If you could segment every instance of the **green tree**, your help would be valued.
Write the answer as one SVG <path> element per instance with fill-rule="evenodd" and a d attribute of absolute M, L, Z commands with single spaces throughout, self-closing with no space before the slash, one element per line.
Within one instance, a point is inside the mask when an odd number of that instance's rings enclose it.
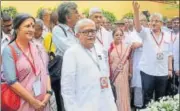
<path fill-rule="evenodd" d="M 124 14 L 122 18 L 122 19 L 126 18 L 131 19 L 133 19 L 133 13 L 131 12 L 127 12 L 129 13 Z"/>
<path fill-rule="evenodd" d="M 2 7 L 1 10 L 2 12 L 6 13 L 13 18 L 18 14 L 17 9 L 15 7 L 11 6 L 7 7 Z"/>
<path fill-rule="evenodd" d="M 113 13 L 106 10 L 104 10 L 102 9 L 103 16 L 107 18 L 111 23 L 113 23 L 117 20 L 114 14 Z M 89 13 L 89 9 L 85 9 L 83 12 L 83 14 L 85 14 L 88 19 Z"/>

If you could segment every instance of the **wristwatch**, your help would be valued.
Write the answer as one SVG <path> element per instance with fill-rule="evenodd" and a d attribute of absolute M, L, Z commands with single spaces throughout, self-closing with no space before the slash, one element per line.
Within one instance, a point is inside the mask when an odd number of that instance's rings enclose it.
<path fill-rule="evenodd" d="M 53 93 L 53 91 L 51 90 L 47 90 L 46 93 L 52 95 Z"/>

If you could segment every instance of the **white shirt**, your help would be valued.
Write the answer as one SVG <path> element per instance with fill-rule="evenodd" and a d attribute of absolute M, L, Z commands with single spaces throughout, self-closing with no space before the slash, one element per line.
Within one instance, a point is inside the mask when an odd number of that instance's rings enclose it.
<path fill-rule="evenodd" d="M 174 45 L 175 41 L 179 40 L 179 31 L 176 35 L 173 31 L 170 31 L 169 34 L 170 34 L 170 38 L 172 43 L 172 53 L 173 51 L 173 50 L 175 46 Z"/>
<path fill-rule="evenodd" d="M 140 70 L 144 72 L 149 75 L 156 76 L 167 76 L 168 74 L 168 56 L 172 55 L 171 48 L 171 43 L 170 38 L 168 33 L 164 32 L 164 38 L 161 45 L 161 49 L 164 56 L 163 58 L 165 59 L 161 60 L 157 60 L 157 56 L 158 50 L 159 49 L 156 43 L 151 34 L 151 30 L 147 28 L 143 28 L 142 26 L 142 29 L 139 35 L 142 39 L 143 45 L 143 50 L 141 59 L 139 65 Z M 158 43 L 159 43 L 162 37 L 162 35 L 161 33 L 158 41 Z"/>
<path fill-rule="evenodd" d="M 43 25 L 43 30 L 42 35 L 43 39 L 49 31 L 50 32 L 49 28 L 45 25 Z"/>
<path fill-rule="evenodd" d="M 97 37 L 95 41 L 95 43 L 99 44 L 102 48 L 103 50 L 108 51 L 108 50 L 110 47 L 112 35 L 111 37 L 110 32 L 107 31 L 104 27 L 100 27 L 100 30 L 98 30 L 96 36 L 97 34 Z"/>
<path fill-rule="evenodd" d="M 140 48 L 135 49 L 131 56 L 132 56 L 133 62 L 133 71 L 131 83 L 131 87 L 137 87 L 141 88 L 142 86 L 141 81 L 140 68 L 139 70 L 138 65 L 140 61 L 142 53 L 142 47 L 138 47 Z M 131 41 L 134 42 L 142 43 L 142 40 L 139 36 L 135 30 L 133 30 L 130 35 L 131 37 Z"/>
<path fill-rule="evenodd" d="M 2 56 L 3 49 L 7 46 L 11 39 L 8 35 L 3 32 L 2 31 L 2 35 L 1 46 L 1 54 Z"/>
<path fill-rule="evenodd" d="M 64 24 L 58 24 L 61 25 L 63 27 L 67 35 L 67 38 L 63 30 L 57 25 L 53 28 L 52 34 L 52 38 L 54 45 L 55 43 L 56 49 L 56 54 L 60 55 L 62 56 L 66 50 L 72 46 L 73 45 L 77 43 L 78 43 L 78 42 L 77 38 L 76 38 L 74 33 L 71 31 L 70 27 Z"/>
<path fill-rule="evenodd" d="M 40 45 L 43 45 L 43 38 L 41 37 L 37 39 L 35 38 L 33 38 L 33 42 L 35 42 Z"/>
<path fill-rule="evenodd" d="M 100 47 L 95 45 L 95 49 L 97 53 L 96 57 L 93 50 L 91 53 L 87 49 L 83 49 L 81 45 L 79 44 L 75 44 L 77 45 L 74 45 L 66 51 L 64 55 L 62 69 L 61 84 L 62 96 L 64 100 L 65 110 L 68 111 L 117 111 L 116 104 L 115 104 L 113 95 L 110 84 L 109 79 L 108 80 L 108 86 L 105 90 L 101 90 L 100 81 L 100 77 L 105 77 L 109 78 L 109 72 L 106 65 L 104 56 Z M 99 63 L 101 71 L 98 68 L 91 58 L 87 53 L 87 52 L 91 54 L 92 53 L 94 60 Z M 97 58 L 98 55 L 98 60 Z"/>
<path fill-rule="evenodd" d="M 179 52 L 180 54 L 179 49 L 179 37 L 177 37 L 176 40 L 173 45 L 173 49 L 174 63 L 174 70 L 177 71 L 179 70 L 179 62 L 180 64 L 179 56 Z"/>
<path fill-rule="evenodd" d="M 10 35 L 8 35 L 3 32 L 2 33 L 1 47 L 1 55 L 2 55 L 4 48 L 8 45 L 11 40 L 12 39 L 8 36 Z M 4 74 L 3 73 L 3 65 L 0 65 L 1 67 L 1 74 Z M 1 75 L 1 79 L 5 80 L 4 79 L 4 77 Z"/>

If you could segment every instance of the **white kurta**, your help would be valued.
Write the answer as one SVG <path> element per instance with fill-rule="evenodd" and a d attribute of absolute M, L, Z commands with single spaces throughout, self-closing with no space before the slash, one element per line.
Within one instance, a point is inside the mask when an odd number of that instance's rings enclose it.
<path fill-rule="evenodd" d="M 99 44 L 102 48 L 102 49 L 108 53 L 108 48 L 109 50 L 110 46 L 112 39 L 111 41 L 112 35 L 111 37 L 110 32 L 108 32 L 105 28 L 101 27 L 100 30 L 99 29 L 96 35 L 97 35 L 97 40 L 96 38 L 95 43 Z"/>
<path fill-rule="evenodd" d="M 65 52 L 63 60 L 62 72 L 61 81 L 62 94 L 66 111 L 117 111 L 117 108 L 114 99 L 109 80 L 108 78 L 108 88 L 102 90 L 100 84 L 100 77 L 105 77 L 109 78 L 109 73 L 105 60 L 104 56 L 100 47 L 96 45 L 95 46 L 101 71 L 98 68 L 91 58 L 87 53 L 82 47 L 80 44 L 76 44 Z M 92 53 L 92 57 L 96 60 L 98 60 L 94 58 L 96 57 L 93 50 Z"/>
<path fill-rule="evenodd" d="M 141 83 L 141 79 L 140 70 L 138 67 L 139 62 L 142 54 L 142 47 L 135 49 L 132 56 L 133 58 L 133 73 L 131 83 L 131 87 L 137 87 L 141 88 L 142 87 Z M 137 32 L 135 30 L 132 32 L 131 33 L 132 42 L 137 42 L 142 43 L 142 39 L 138 36 Z"/>

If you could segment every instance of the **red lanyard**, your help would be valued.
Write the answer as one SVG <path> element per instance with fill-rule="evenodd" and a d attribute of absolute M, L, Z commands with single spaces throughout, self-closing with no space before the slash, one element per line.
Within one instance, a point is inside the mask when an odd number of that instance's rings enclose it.
<path fill-rule="evenodd" d="M 27 60 L 31 66 L 32 69 L 34 74 L 36 75 L 35 65 L 34 65 L 34 61 L 31 50 L 30 45 L 31 44 L 28 44 L 28 48 L 30 52 L 33 62 L 33 63 L 32 63 L 25 53 L 24 53 L 17 43 L 16 41 L 17 48 L 18 47 L 20 49 L 23 55 Z"/>
<path fill-rule="evenodd" d="M 117 47 L 118 46 L 115 46 L 116 50 L 116 52 L 121 62 L 123 60 L 126 54 L 128 47 L 126 49 L 124 55 L 122 52 L 122 42 L 121 45 L 121 53 L 119 54 Z M 126 62 L 122 63 L 125 64 L 125 63 Z M 122 56 L 122 57 L 121 58 L 121 56 Z"/>
<path fill-rule="evenodd" d="M 171 32 L 171 42 L 174 43 L 176 39 L 176 35 L 173 41 L 173 32 Z"/>
<path fill-rule="evenodd" d="M 100 33 L 101 41 L 99 37 L 97 37 L 98 41 L 103 45 L 103 42 L 101 29 L 100 28 Z"/>
<path fill-rule="evenodd" d="M 156 43 L 156 45 L 160 48 L 162 41 L 163 41 L 164 33 L 162 33 L 162 37 L 160 42 L 158 43 L 155 37 L 151 31 L 151 35 L 152 35 L 154 40 Z"/>

